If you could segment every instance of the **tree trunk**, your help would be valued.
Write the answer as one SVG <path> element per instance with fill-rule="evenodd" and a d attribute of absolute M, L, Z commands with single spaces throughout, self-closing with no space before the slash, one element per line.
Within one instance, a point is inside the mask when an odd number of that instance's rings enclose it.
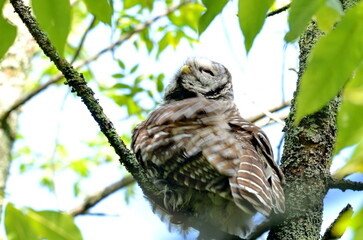
<path fill-rule="evenodd" d="M 284 151 L 281 161 L 283 170 L 286 177 L 286 184 L 284 187 L 286 198 L 286 212 L 283 221 L 272 228 L 269 234 L 268 239 L 272 240 L 281 239 L 291 240 L 296 239 L 319 239 L 323 214 L 323 201 L 328 189 L 328 179 L 330 175 L 329 171 L 336 134 L 336 118 L 337 112 L 340 102 L 340 96 L 337 96 L 322 109 L 316 113 L 306 117 L 296 126 L 293 125 L 295 118 L 295 96 L 292 102 L 291 111 L 286 123 L 284 131 L 286 131 Z M 322 34 L 318 29 L 316 23 L 311 23 L 299 40 L 300 53 L 299 60 L 299 78 L 297 84 L 298 87 L 302 75 L 305 70 L 307 57 L 313 47 Z M 359 1 L 354 0 L 342 1 L 345 10 Z"/>

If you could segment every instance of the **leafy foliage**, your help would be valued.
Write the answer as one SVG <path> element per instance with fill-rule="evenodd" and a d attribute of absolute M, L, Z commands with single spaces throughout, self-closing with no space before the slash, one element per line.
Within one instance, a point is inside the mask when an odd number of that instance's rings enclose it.
<path fill-rule="evenodd" d="M 350 225 L 351 227 L 354 231 L 354 235 L 353 240 L 359 240 L 363 234 L 363 208 L 361 208 L 355 215 L 351 220 Z"/>
<path fill-rule="evenodd" d="M 0 28 L 2 33 L 0 36 L 0 61 L 2 58 L 8 50 L 13 43 L 16 37 L 16 27 L 11 24 L 7 22 L 7 20 L 3 18 L 2 11 L 0 13 Z M 2 10 L 6 0 L 0 0 L 0 10 Z"/>
<path fill-rule="evenodd" d="M 270 8 L 274 2 L 274 0 L 263 0 L 259 1 L 249 0 L 239 0 L 238 9 L 239 23 L 245 39 L 245 44 L 246 52 L 249 52 L 253 44 L 254 39 L 261 30 L 265 21 L 266 16 L 267 12 Z"/>
<path fill-rule="evenodd" d="M 338 0 L 327 0 L 323 6 L 321 6 L 319 10 L 315 13 L 315 17 L 318 25 L 321 30 L 325 32 L 330 32 L 333 28 L 336 22 L 340 21 L 342 15 L 344 14 L 342 6 L 340 1 Z"/>
<path fill-rule="evenodd" d="M 30 208 L 26 208 L 23 210 L 17 209 L 12 203 L 8 203 L 6 207 L 5 220 L 5 227 L 8 239 L 11 240 L 31 240 L 48 239 L 71 240 L 77 240 L 82 239 L 81 233 L 73 221 L 73 218 L 65 213 L 53 211 L 36 211 Z"/>
<path fill-rule="evenodd" d="M 107 0 L 84 0 L 85 3 L 89 12 L 93 14 L 96 18 L 109 25 L 111 25 L 111 20 L 113 12 L 112 6 L 110 2 Z"/>
<path fill-rule="evenodd" d="M 199 35 L 201 35 L 207 28 L 217 15 L 222 12 L 222 11 L 226 4 L 227 4 L 228 0 L 215 1 L 211 0 L 204 0 L 202 1 L 207 10 L 206 11 L 201 17 L 199 23 L 198 27 L 199 31 Z"/>
<path fill-rule="evenodd" d="M 172 12 L 172 13 L 168 15 L 169 20 L 176 26 L 182 27 L 187 26 L 197 33 L 198 29 L 198 22 L 200 23 L 202 20 L 201 15 L 204 10 L 205 10 L 201 4 L 197 3 L 189 3 L 191 4 L 184 5 L 180 7 L 178 11 Z M 201 32 L 198 33 L 201 34 Z"/>
<path fill-rule="evenodd" d="M 363 63 L 357 70 L 354 75 L 352 79 L 348 82 L 343 91 L 342 96 L 342 102 L 338 116 L 338 127 L 339 131 L 337 137 L 335 152 L 337 153 L 344 148 L 358 143 L 362 140 L 363 132 L 363 124 L 361 120 L 361 117 L 363 113 L 363 98 L 362 100 L 363 92 Z"/>
<path fill-rule="evenodd" d="M 302 78 L 300 89 L 297 99 L 297 113 L 296 122 L 300 121 L 303 116 L 313 113 L 320 109 L 339 92 L 363 60 L 363 38 L 361 37 L 363 33 L 363 23 L 356 20 L 363 18 L 363 4 L 361 3 L 356 6 L 347 12 L 335 29 L 325 36 L 320 39 L 311 53 L 307 68 Z"/>
<path fill-rule="evenodd" d="M 285 39 L 285 41 L 290 42 L 291 42 L 297 39 L 305 29 L 308 24 L 311 20 L 313 16 L 323 4 L 324 4 L 325 0 L 308 0 L 310 1 L 302 0 L 294 0 L 292 2 L 288 20 L 289 20 L 289 25 L 290 31 L 286 34 Z"/>
<path fill-rule="evenodd" d="M 45 1 L 41 0 L 32 0 L 32 5 L 36 18 L 40 25 L 49 36 L 51 41 L 62 56 L 64 53 L 64 48 L 66 44 L 68 36 L 71 26 L 71 9 L 69 0 L 49 0 Z"/>

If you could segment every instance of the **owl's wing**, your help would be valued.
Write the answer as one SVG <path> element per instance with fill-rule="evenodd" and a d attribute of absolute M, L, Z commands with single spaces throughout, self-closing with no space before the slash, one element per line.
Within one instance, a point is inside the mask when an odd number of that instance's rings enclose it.
<path fill-rule="evenodd" d="M 240 117 L 235 115 L 231 117 L 229 122 L 232 128 L 240 140 L 242 145 L 242 152 L 241 162 L 239 167 L 237 181 L 239 187 L 240 195 L 247 197 L 254 196 L 249 201 L 257 210 L 265 215 L 269 215 L 270 211 L 273 210 L 277 213 L 284 212 L 285 208 L 285 202 L 284 193 L 281 185 L 284 181 L 284 175 L 274 160 L 271 145 L 266 135 L 260 128 Z M 248 192 L 252 194 L 247 194 Z"/>

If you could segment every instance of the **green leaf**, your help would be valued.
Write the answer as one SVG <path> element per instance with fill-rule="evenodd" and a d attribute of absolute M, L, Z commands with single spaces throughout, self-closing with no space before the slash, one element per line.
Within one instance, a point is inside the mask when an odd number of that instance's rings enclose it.
<path fill-rule="evenodd" d="M 205 9 L 200 3 L 189 3 L 191 4 L 186 4 L 179 8 L 178 11 L 172 12 L 172 13 L 168 15 L 169 20 L 174 24 L 177 26 L 182 27 L 186 25 L 188 26 L 195 31 L 199 30 L 198 29 L 198 23 L 202 13 L 203 11 L 204 13 Z"/>
<path fill-rule="evenodd" d="M 124 78 L 125 76 L 125 74 L 119 73 L 115 73 L 117 74 L 113 74 L 112 77 L 115 78 Z"/>
<path fill-rule="evenodd" d="M 207 10 L 200 18 L 198 26 L 199 36 L 203 33 L 216 16 L 220 13 L 221 13 L 226 4 L 227 4 L 228 0 L 217 0 L 219 1 L 211 0 L 202 0 L 202 2 L 207 9 Z"/>
<path fill-rule="evenodd" d="M 157 90 L 159 93 L 163 91 L 164 89 L 164 85 L 163 81 L 165 77 L 165 74 L 161 73 L 163 74 L 161 74 L 156 78 L 156 82 Z"/>
<path fill-rule="evenodd" d="M 238 15 L 240 27 L 244 36 L 246 52 L 249 52 L 253 44 L 254 40 L 257 35 L 261 30 L 265 21 L 266 16 L 267 12 L 274 2 L 274 0 L 239 0 L 238 7 Z"/>
<path fill-rule="evenodd" d="M 131 74 L 135 72 L 136 72 L 137 68 L 138 70 L 139 64 L 137 64 L 133 67 L 132 68 L 130 71 L 130 75 Z"/>
<path fill-rule="evenodd" d="M 149 11 L 152 11 L 154 2 L 154 0 L 124 0 L 123 2 L 124 8 L 125 10 L 131 8 L 135 6 L 140 5 L 142 9 L 145 8 L 149 9 Z"/>
<path fill-rule="evenodd" d="M 318 10 L 327 0 L 294 0 L 291 4 L 289 16 L 288 20 L 289 24 L 289 31 L 285 36 L 285 41 L 290 42 L 292 42 L 296 40 L 301 34 L 304 31 L 308 24 L 311 20 L 313 16 Z"/>
<path fill-rule="evenodd" d="M 80 182 L 75 182 L 73 185 L 73 192 L 74 196 L 79 196 L 79 195 L 82 191 L 81 192 Z"/>
<path fill-rule="evenodd" d="M 113 11 L 112 7 L 108 0 L 83 0 L 85 3 L 89 12 L 91 12 L 96 18 L 109 25 L 111 25 L 111 20 L 113 12 Z"/>
<path fill-rule="evenodd" d="M 80 231 L 74 222 L 73 217 L 65 213 L 53 211 L 35 211 L 31 209 L 28 209 L 28 215 L 27 213 L 28 222 L 35 231 L 43 238 L 49 239 L 66 240 L 81 240 L 82 238 Z"/>
<path fill-rule="evenodd" d="M 32 0 L 32 6 L 36 17 L 41 27 L 48 35 L 52 43 L 58 51 L 61 56 L 65 55 L 64 54 L 64 50 L 69 32 L 70 32 L 71 16 L 71 9 L 70 5 L 69 0 Z"/>
<path fill-rule="evenodd" d="M 172 46 L 174 50 L 176 49 L 181 39 L 185 37 L 186 39 L 187 37 L 184 32 L 185 31 L 178 30 L 180 31 L 171 31 L 166 33 L 163 37 L 158 43 L 158 51 L 156 55 L 156 58 L 158 58 L 163 51 L 169 46 Z"/>
<path fill-rule="evenodd" d="M 80 176 L 85 177 L 89 176 L 90 171 L 89 168 L 90 163 L 88 159 L 79 159 L 71 162 L 69 166 L 70 166 L 71 169 L 80 175 Z"/>
<path fill-rule="evenodd" d="M 363 65 L 362 63 L 355 73 L 353 78 L 347 84 L 342 95 L 342 102 L 339 110 L 338 115 L 337 123 L 338 131 L 335 149 L 335 153 L 338 153 L 342 149 L 349 146 L 359 143 L 363 138 L 363 123 L 361 119 L 363 115 Z"/>
<path fill-rule="evenodd" d="M 28 219 L 19 209 L 15 208 L 13 204 L 9 202 L 6 206 L 5 211 L 5 221 L 4 219 L 5 225 L 6 235 L 8 240 L 39 240 L 39 238 L 32 228 L 28 221 Z"/>
<path fill-rule="evenodd" d="M 124 89 L 129 89 L 132 87 L 128 85 L 123 83 L 117 83 L 111 88 Z"/>
<path fill-rule="evenodd" d="M 158 45 L 158 51 L 156 57 L 157 58 L 159 57 L 161 53 L 165 50 L 168 45 L 169 47 L 170 38 L 172 38 L 172 32 L 167 32 L 163 37 L 158 43 L 159 47 Z"/>
<path fill-rule="evenodd" d="M 356 213 L 351 222 L 351 226 L 354 230 L 354 235 L 353 240 L 360 240 L 363 235 L 363 208 L 360 208 L 358 212 L 359 213 Z"/>
<path fill-rule="evenodd" d="M 124 95 L 113 95 L 111 96 L 112 98 L 116 103 L 117 104 L 120 106 L 122 106 L 126 105 L 126 102 L 129 97 Z"/>
<path fill-rule="evenodd" d="M 15 208 L 13 204 L 8 203 L 5 212 L 5 227 L 7 236 L 9 240 L 33 240 L 46 239 L 53 240 L 51 239 L 64 240 L 81 240 L 82 238 L 81 234 L 78 228 L 74 223 L 73 218 L 69 215 L 64 213 L 52 211 L 35 211 L 29 208 L 21 210 Z"/>
<path fill-rule="evenodd" d="M 124 0 L 123 3 L 123 7 L 125 10 L 133 7 L 139 4 L 140 1 L 138 0 Z"/>
<path fill-rule="evenodd" d="M 141 109 L 139 105 L 131 98 L 127 98 L 126 105 L 129 117 L 130 116 L 141 112 Z"/>
<path fill-rule="evenodd" d="M 154 44 L 152 40 L 150 38 L 148 29 L 146 29 L 140 32 L 140 37 L 141 41 L 145 44 L 149 54 L 150 54 L 154 46 Z"/>
<path fill-rule="evenodd" d="M 40 180 L 40 184 L 45 187 L 49 189 L 47 190 L 54 192 L 55 188 L 54 190 L 54 182 L 53 178 L 51 178 L 48 176 L 42 176 Z"/>
<path fill-rule="evenodd" d="M 334 224 L 332 229 L 331 232 L 331 238 L 329 239 L 340 239 L 340 238 L 345 232 L 352 219 L 352 217 L 353 213 L 354 213 L 352 208 L 351 208 L 345 212 L 341 215 L 339 217 L 338 221 Z"/>
<path fill-rule="evenodd" d="M 127 186 L 124 197 L 125 197 L 125 201 L 127 205 L 128 204 L 130 203 L 130 200 L 133 196 L 134 198 L 135 192 L 135 184 L 131 184 Z"/>
<path fill-rule="evenodd" d="M 344 13 L 342 5 L 340 1 L 338 0 L 327 0 L 325 4 L 317 11 L 315 15 L 317 23 L 320 29 L 325 32 L 330 32 L 333 28 L 336 22 L 340 21 L 341 17 Z"/>
<path fill-rule="evenodd" d="M 301 80 L 300 89 L 297 98 L 297 102 L 296 123 L 300 121 L 305 115 L 312 114 L 320 109 L 339 92 L 347 81 L 352 75 L 355 70 L 363 60 L 363 21 L 358 21 L 363 18 L 363 2 L 361 2 L 349 10 L 335 29 L 325 36 L 320 39 L 312 51 L 306 70 Z"/>
<path fill-rule="evenodd" d="M 16 37 L 17 32 L 17 28 L 13 25 L 7 22 L 7 20 L 3 18 L 2 11 L 4 4 L 6 0 L 0 0 L 0 11 L 1 9 L 0 16 L 0 27 L 1 31 L 0 38 L 0 60 L 2 59 L 5 54 L 14 42 Z"/>
<path fill-rule="evenodd" d="M 352 155 L 352 156 L 344 167 L 338 170 L 334 173 L 334 176 L 339 179 L 343 178 L 348 175 L 359 172 L 359 173 L 363 173 L 363 142 L 361 142 L 355 149 Z"/>
<path fill-rule="evenodd" d="M 119 58 L 117 61 L 120 68 L 123 70 L 125 69 L 125 65 Z"/>

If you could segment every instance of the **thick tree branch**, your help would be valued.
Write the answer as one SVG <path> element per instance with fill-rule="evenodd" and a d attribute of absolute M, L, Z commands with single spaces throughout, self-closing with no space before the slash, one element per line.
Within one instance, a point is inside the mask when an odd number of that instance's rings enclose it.
<path fill-rule="evenodd" d="M 363 182 L 357 182 L 349 180 L 344 179 L 338 180 L 331 178 L 330 177 L 328 184 L 329 188 L 339 189 L 343 191 L 347 190 L 362 191 L 363 189 Z"/>
<path fill-rule="evenodd" d="M 294 125 L 296 109 L 296 93 L 295 93 L 291 108 L 290 114 L 286 122 L 285 131 L 284 152 L 282 156 L 281 163 L 286 179 L 286 183 L 284 187 L 286 202 L 286 208 L 285 217 L 278 225 L 271 228 L 268 238 L 269 240 L 312 239 L 319 239 L 323 213 L 323 200 L 328 190 L 327 185 L 329 175 L 329 169 L 336 133 L 336 115 L 340 100 L 339 96 L 335 98 L 319 111 L 302 119 L 298 125 Z M 312 23 L 307 28 L 300 38 L 299 73 L 298 86 L 304 71 L 306 67 L 308 55 L 314 45 L 320 37 L 322 33 L 318 30 L 316 24 Z"/>
<path fill-rule="evenodd" d="M 334 221 L 327 229 L 321 240 L 325 240 L 338 239 L 343 235 L 346 229 L 346 227 L 343 231 L 339 231 L 339 232 L 333 230 L 335 225 L 343 218 L 351 218 L 353 214 L 353 209 L 350 204 L 346 204 L 348 205 L 342 209 L 338 216 Z"/>
<path fill-rule="evenodd" d="M 142 168 L 138 165 L 134 156 L 126 146 L 117 133 L 112 123 L 104 113 L 102 107 L 98 104 L 98 100 L 94 96 L 94 92 L 88 87 L 86 82 L 83 77 L 83 75 L 74 70 L 74 68 L 62 57 L 58 53 L 49 40 L 47 36 L 40 28 L 36 21 L 32 16 L 30 12 L 30 8 L 24 4 L 21 0 L 12 0 L 10 1 L 19 16 L 45 54 L 47 56 L 52 60 L 58 69 L 62 72 L 66 79 L 66 83 L 71 89 L 74 92 L 80 97 L 98 124 L 101 130 L 117 153 L 120 157 L 120 161 L 138 182 L 144 193 L 156 195 L 157 190 L 153 184 L 147 179 Z M 155 196 L 157 199 L 159 196 Z"/>
<path fill-rule="evenodd" d="M 87 197 L 84 202 L 70 211 L 69 212 L 70 215 L 75 216 L 87 213 L 89 209 L 93 207 L 101 201 L 113 193 L 135 182 L 135 180 L 132 176 L 128 176 L 108 186 L 102 190 L 95 193 Z"/>
<path fill-rule="evenodd" d="M 192 1 L 185 1 L 169 9 L 163 13 L 137 26 L 131 31 L 122 35 L 121 35 L 120 39 L 100 51 L 94 55 L 86 59 L 75 64 L 74 69 L 78 69 L 93 61 L 105 53 L 112 50 L 116 47 L 122 45 L 126 41 L 136 34 L 146 29 L 151 25 L 156 22 L 163 17 L 164 17 L 175 11 L 184 5 Z M 58 74 L 53 77 L 47 82 L 39 86 L 28 93 L 23 97 L 18 100 L 6 111 L 4 113 L 0 118 L 0 122 L 4 122 L 9 117 L 12 112 L 20 107 L 28 101 L 46 89 L 50 86 L 62 80 L 63 78 L 63 74 Z M 88 33 L 87 29 L 84 36 Z M 77 53 L 76 51 L 75 57 Z"/>

